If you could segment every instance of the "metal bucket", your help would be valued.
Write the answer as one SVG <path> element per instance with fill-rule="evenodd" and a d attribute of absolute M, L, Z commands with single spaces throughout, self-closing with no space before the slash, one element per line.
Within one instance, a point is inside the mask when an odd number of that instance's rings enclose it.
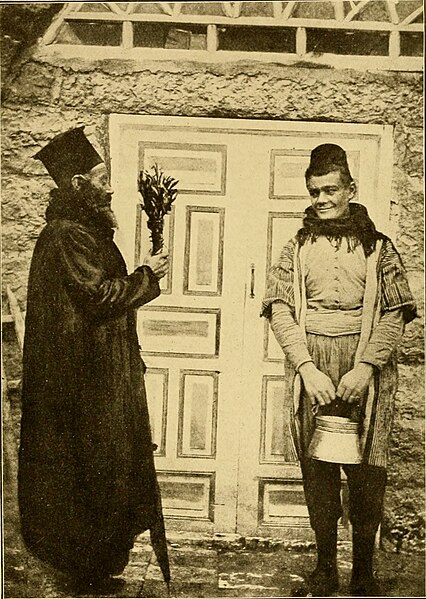
<path fill-rule="evenodd" d="M 358 423 L 346 418 L 334 416 L 316 416 L 316 427 L 308 449 L 308 457 L 328 462 L 343 464 L 359 464 L 362 460 L 360 441 L 358 433 Z"/>

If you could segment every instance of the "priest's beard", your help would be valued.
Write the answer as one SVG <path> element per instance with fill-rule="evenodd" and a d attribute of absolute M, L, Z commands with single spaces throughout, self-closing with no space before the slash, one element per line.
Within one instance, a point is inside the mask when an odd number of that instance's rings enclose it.
<path fill-rule="evenodd" d="M 94 215 L 99 223 L 106 227 L 114 229 L 118 228 L 117 218 L 111 208 L 112 194 L 108 194 L 99 190 L 89 181 L 83 179 L 80 191 L 82 200 L 89 209 Z"/>

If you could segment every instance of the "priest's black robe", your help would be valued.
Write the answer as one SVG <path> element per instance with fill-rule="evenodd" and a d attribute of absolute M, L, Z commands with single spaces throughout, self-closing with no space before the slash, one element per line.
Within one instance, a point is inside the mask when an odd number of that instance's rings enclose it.
<path fill-rule="evenodd" d="M 152 444 L 144 382 L 145 367 L 141 358 L 136 326 L 136 309 L 160 295 L 158 281 L 149 267 L 141 266 L 128 276 L 122 255 L 113 241 L 113 230 L 73 199 L 57 194 L 46 212 L 47 224 L 37 240 L 31 264 L 28 288 L 23 368 L 21 441 L 19 459 L 19 500 L 23 539 L 32 552 L 58 569 L 79 577 L 106 576 L 121 573 L 127 563 L 135 535 L 147 529 L 155 532 L 155 538 L 165 547 L 161 504 L 154 465 Z"/>

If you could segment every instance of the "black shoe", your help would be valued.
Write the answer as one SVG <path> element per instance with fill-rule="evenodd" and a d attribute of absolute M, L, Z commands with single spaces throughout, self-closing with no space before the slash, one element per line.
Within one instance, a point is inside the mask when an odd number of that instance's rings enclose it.
<path fill-rule="evenodd" d="M 349 592 L 351 596 L 356 597 L 382 597 L 382 591 L 378 582 L 372 575 L 366 577 L 356 577 L 352 576 L 349 587 Z"/>
<path fill-rule="evenodd" d="M 328 597 L 339 589 L 339 581 L 337 569 L 338 568 L 324 569 L 317 567 L 307 578 L 305 582 L 292 590 L 292 597 L 305 597 L 309 596 L 318 597 Z"/>

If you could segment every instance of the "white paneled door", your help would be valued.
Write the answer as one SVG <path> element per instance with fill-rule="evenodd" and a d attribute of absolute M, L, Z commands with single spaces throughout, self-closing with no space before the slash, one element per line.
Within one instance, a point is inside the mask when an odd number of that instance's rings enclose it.
<path fill-rule="evenodd" d="M 119 224 L 116 240 L 131 270 L 138 265 L 150 246 L 149 233 L 137 190 L 138 173 L 156 163 L 179 182 L 179 192 L 173 211 L 165 220 L 165 239 L 172 267 L 162 286 L 161 296 L 138 311 L 138 327 L 143 356 L 148 367 L 146 381 L 154 440 L 157 445 L 156 462 L 168 526 L 192 530 L 253 534 L 305 536 L 309 528 L 298 466 L 284 424 L 283 397 L 284 372 L 281 352 L 263 319 L 259 317 L 267 270 L 284 244 L 299 228 L 302 214 L 309 201 L 303 180 L 311 149 L 322 142 L 340 143 L 347 151 L 352 172 L 358 184 L 359 196 L 380 228 L 388 231 L 391 175 L 391 131 L 387 127 L 338 124 L 125 115 L 110 116 L 111 166 L 115 209 Z"/>

